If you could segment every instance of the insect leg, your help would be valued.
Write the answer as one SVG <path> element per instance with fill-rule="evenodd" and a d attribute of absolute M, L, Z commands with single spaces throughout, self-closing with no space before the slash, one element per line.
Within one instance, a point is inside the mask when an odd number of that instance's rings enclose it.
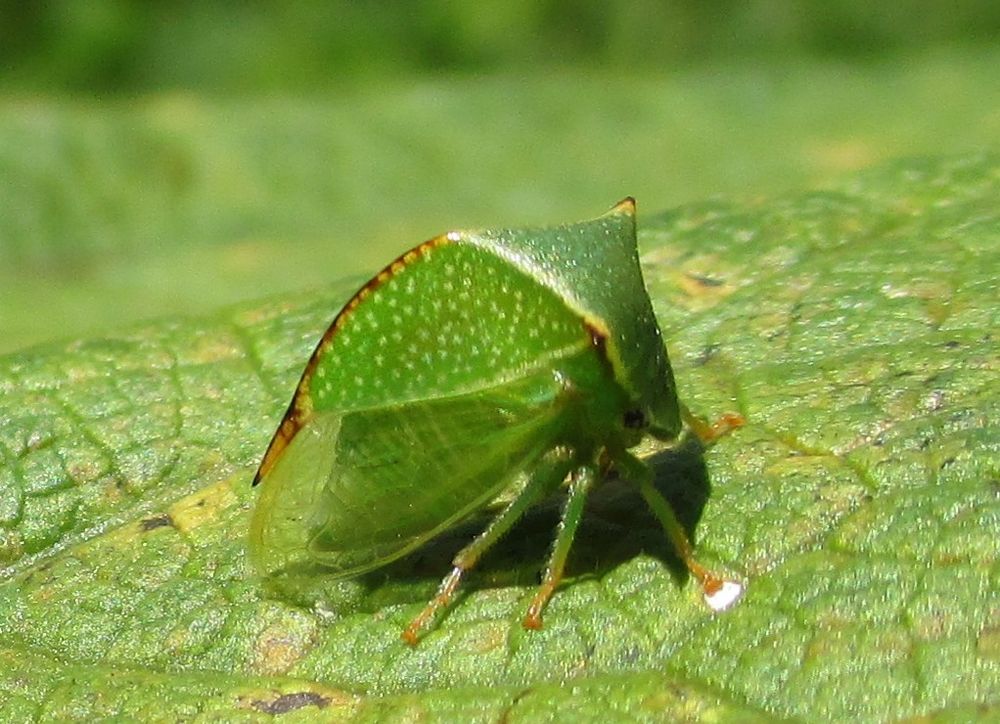
<path fill-rule="evenodd" d="M 710 423 L 702 417 L 696 415 L 683 403 L 679 402 L 681 417 L 690 430 L 698 437 L 701 442 L 706 444 L 711 443 L 745 424 L 745 418 L 737 413 L 724 413 L 715 423 Z"/>
<path fill-rule="evenodd" d="M 659 492 L 653 484 L 652 471 L 647 465 L 629 453 L 622 453 L 615 457 L 614 463 L 624 477 L 638 486 L 641 494 L 663 527 L 677 554 L 683 562 L 692 576 L 698 580 L 707 598 L 714 596 L 729 582 L 700 564 L 694 557 L 693 548 L 671 505 Z"/>
<path fill-rule="evenodd" d="M 476 564 L 481 556 L 505 534 L 529 508 L 564 480 L 573 463 L 564 451 L 558 451 L 543 460 L 535 469 L 524 488 L 490 523 L 486 529 L 454 557 L 452 570 L 442 581 L 435 596 L 404 630 L 402 637 L 409 645 L 416 645 L 420 633 L 439 609 L 448 605 L 464 573 Z"/>
<path fill-rule="evenodd" d="M 575 469 L 570 480 L 568 493 L 555 541 L 542 581 L 523 621 L 523 627 L 530 629 L 540 629 L 542 625 L 541 612 L 560 582 L 575 533 L 583 513 L 586 496 L 597 475 L 595 468 L 589 464 Z"/>

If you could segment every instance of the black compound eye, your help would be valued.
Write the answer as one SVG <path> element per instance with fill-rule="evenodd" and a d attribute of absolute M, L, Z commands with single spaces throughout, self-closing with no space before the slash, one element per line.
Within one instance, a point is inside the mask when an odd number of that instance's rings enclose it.
<path fill-rule="evenodd" d="M 632 429 L 640 429 L 646 426 L 646 418 L 642 411 L 637 409 L 631 409 L 633 410 L 628 410 L 624 413 L 623 422 L 625 428 Z"/>

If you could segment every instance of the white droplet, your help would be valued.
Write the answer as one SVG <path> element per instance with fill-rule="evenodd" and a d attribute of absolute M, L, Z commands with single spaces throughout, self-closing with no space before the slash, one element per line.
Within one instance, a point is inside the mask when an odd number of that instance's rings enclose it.
<path fill-rule="evenodd" d="M 732 606 L 742 595 L 745 589 L 744 585 L 739 582 L 731 580 L 723 580 L 721 586 L 710 592 L 705 590 L 704 598 L 707 605 L 715 612 L 721 612 L 726 610 Z"/>

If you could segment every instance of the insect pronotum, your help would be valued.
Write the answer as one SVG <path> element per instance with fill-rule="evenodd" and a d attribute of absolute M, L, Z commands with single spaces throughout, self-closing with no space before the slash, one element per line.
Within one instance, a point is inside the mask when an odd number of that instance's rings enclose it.
<path fill-rule="evenodd" d="M 739 586 L 711 573 L 694 559 L 691 546 L 669 503 L 654 487 L 649 467 L 629 452 L 646 434 L 667 442 L 679 437 L 684 423 L 706 441 L 742 423 L 738 415 L 725 416 L 713 427 L 694 417 L 679 403 L 666 351 L 642 279 L 636 248 L 634 200 L 628 198 L 595 220 L 549 228 L 454 232 L 426 241 L 398 258 L 363 286 L 336 316 L 309 360 L 284 419 L 274 435 L 253 481 L 263 486 L 251 523 L 251 551 L 257 567 L 269 575 L 305 562 L 319 562 L 337 577 L 351 576 L 388 564 L 479 510 L 517 483 L 520 489 L 481 534 L 457 554 L 436 595 L 402 633 L 411 645 L 450 600 L 463 575 L 536 501 L 565 486 L 563 515 L 543 578 L 522 622 L 526 628 L 540 628 L 543 609 L 558 585 L 589 489 L 612 469 L 634 484 L 660 521 L 677 552 L 717 609 L 738 596 Z"/>

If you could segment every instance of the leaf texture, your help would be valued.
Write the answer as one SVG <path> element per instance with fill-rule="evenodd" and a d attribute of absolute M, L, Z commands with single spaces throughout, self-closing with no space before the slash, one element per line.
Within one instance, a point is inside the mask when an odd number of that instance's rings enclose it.
<path fill-rule="evenodd" d="M 921 716 L 946 720 L 996 716 L 1000 702 L 1000 519 L 997 262 L 1000 245 L 1000 163 L 992 156 L 974 155 L 897 163 L 856 175 L 835 189 L 744 204 L 706 203 L 640 219 L 640 244 L 648 284 L 686 404 L 708 417 L 735 408 L 749 424 L 702 454 L 689 446 L 650 452 L 661 486 L 694 531 L 703 560 L 746 581 L 745 599 L 723 615 L 708 612 L 635 494 L 612 481 L 594 496 L 571 559 L 570 578 L 553 599 L 542 632 L 524 632 L 517 624 L 549 545 L 555 515 L 549 506 L 533 512 L 468 581 L 465 596 L 416 649 L 400 642 L 400 629 L 432 593 L 451 556 L 477 529 L 464 526 L 384 569 L 345 581 L 315 583 L 325 605 L 309 608 L 262 590 L 246 559 L 247 528 L 254 497 L 248 481 L 312 345 L 351 288 L 238 307 L 205 319 L 180 319 L 0 357 L 0 709 L 21 718 L 256 716 L 534 720 L 556 713 L 608 719 L 881 719 Z"/>

